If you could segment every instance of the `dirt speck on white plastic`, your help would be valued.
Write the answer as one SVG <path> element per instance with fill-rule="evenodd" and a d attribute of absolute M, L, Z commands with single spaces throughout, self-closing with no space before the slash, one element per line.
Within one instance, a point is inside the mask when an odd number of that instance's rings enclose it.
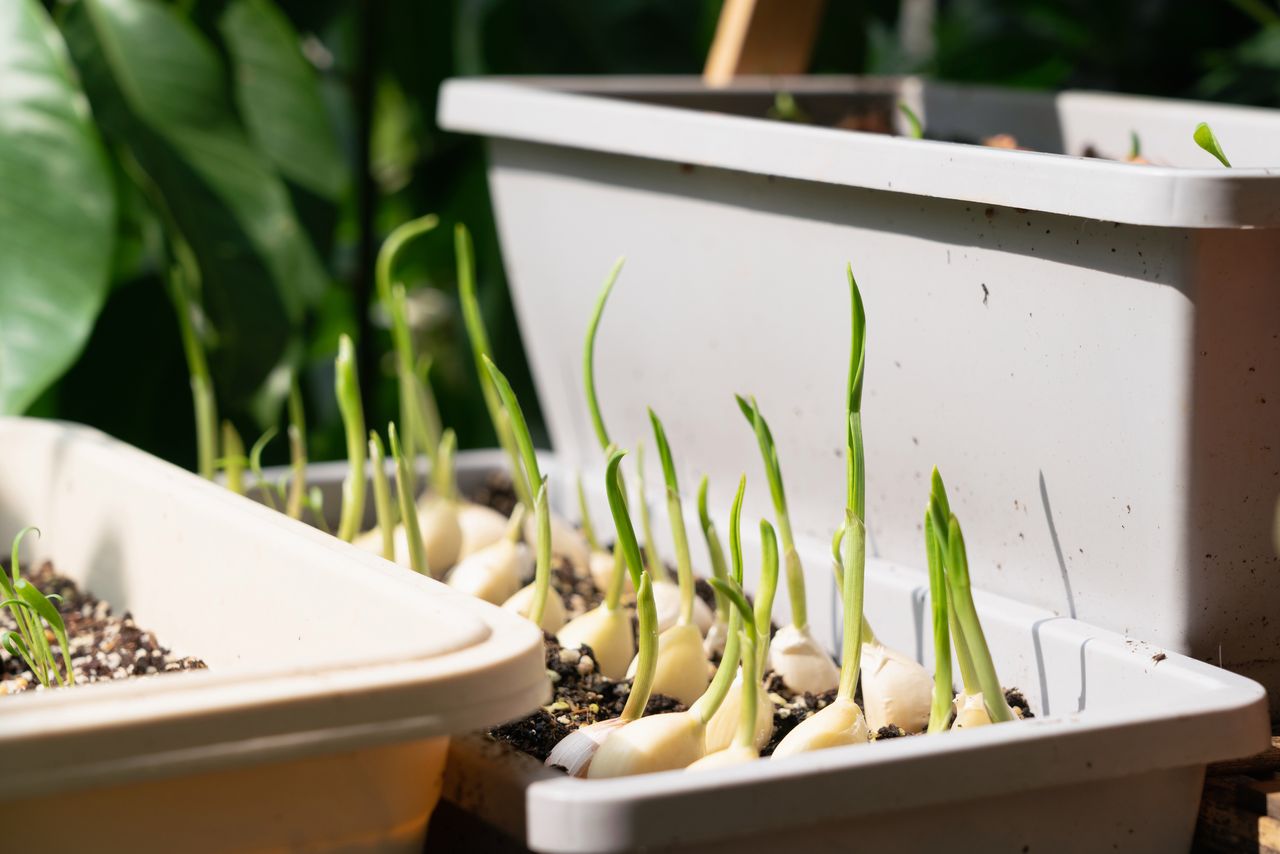
<path fill-rule="evenodd" d="M 1214 667 L 1152 646 L 1037 608 L 979 591 L 975 599 L 1004 684 L 1022 689 L 1038 718 L 933 737 L 920 736 L 695 774 L 676 772 L 611 780 L 573 780 L 482 734 L 457 738 L 451 745 L 442 796 L 474 818 L 541 852 L 617 852 L 638 849 L 773 852 L 856 842 L 869 851 L 919 851 L 959 844 L 965 850 L 1100 851 L 1177 851 L 1190 845 L 1206 762 L 1258 753 L 1270 744 L 1266 697 L 1259 684 Z M 926 572 L 873 557 L 868 566 L 866 603 L 880 639 L 933 668 Z M 825 543 L 809 539 L 800 550 L 809 573 L 810 619 L 831 650 L 839 646 L 838 603 Z M 457 472 L 464 494 L 506 463 L 500 452 L 459 453 Z M 573 518 L 573 485 L 555 456 L 541 461 L 560 511 Z M 586 481 L 591 510 L 601 537 L 611 534 L 602 476 Z M 759 544 L 743 524 L 747 587 L 754 590 L 760 566 Z M 336 495 L 342 476 L 338 467 L 312 466 L 311 482 Z M 717 528 L 728 530 L 728 486 L 714 512 Z M 674 554 L 659 508 L 654 527 L 665 555 Z M 694 545 L 695 569 L 709 575 L 705 549 Z M 759 499 L 767 489 L 758 477 L 747 486 Z M 785 604 L 775 605 L 775 618 L 787 614 Z M 986 576 L 975 570 L 975 584 L 984 586 Z M 801 486 L 789 478 L 790 495 Z M 963 845 L 953 834 L 963 827 Z M 691 511 L 686 525 L 699 524 Z"/>
<path fill-rule="evenodd" d="M 743 468 L 758 482 L 757 452 L 730 393 L 755 393 L 778 441 L 797 532 L 818 542 L 827 535 L 843 502 L 842 413 L 849 330 L 845 263 L 853 263 L 869 315 L 865 410 L 870 545 L 874 556 L 906 566 L 922 562 L 919 526 L 930 470 L 940 465 L 965 527 L 976 578 L 994 592 L 1225 666 L 1268 685 L 1280 703 L 1280 567 L 1270 534 L 1280 475 L 1280 111 L 1087 93 L 1040 94 L 899 79 L 803 78 L 746 81 L 714 94 L 692 79 L 458 80 L 444 86 L 439 116 L 442 127 L 490 136 L 490 181 L 508 278 L 551 436 L 564 461 L 589 473 L 600 465 L 580 384 L 580 337 L 557 331 L 585 327 L 601 280 L 618 256 L 628 259 L 601 326 L 596 364 L 605 418 L 622 446 L 647 436 L 646 405 L 662 414 L 673 446 L 724 495 Z M 759 119 L 776 88 L 793 92 L 809 113 L 878 112 L 897 123 L 896 101 L 907 100 L 939 139 L 1009 132 L 1040 151 L 1124 155 L 1135 131 L 1152 166 L 853 132 Z M 1202 120 L 1210 122 L 1238 168 L 1227 170 L 1192 144 L 1192 130 Z M 748 518 L 768 512 L 768 494 L 757 488 L 747 498 Z M 807 567 L 812 585 L 826 580 L 826 566 Z"/>
<path fill-rule="evenodd" d="M 39 525 L 43 536 L 25 541 L 24 560 L 52 560 L 57 570 L 103 598 L 180 654 L 201 657 L 211 668 L 0 698 L 0 816 L 6 848 L 29 850 L 225 851 L 230 850 L 420 850 L 425 825 L 437 801 L 449 735 L 520 716 L 546 699 L 542 637 L 527 622 L 391 565 L 87 428 L 5 417 L 0 420 L 0 539 L 7 543 L 23 525 Z"/>

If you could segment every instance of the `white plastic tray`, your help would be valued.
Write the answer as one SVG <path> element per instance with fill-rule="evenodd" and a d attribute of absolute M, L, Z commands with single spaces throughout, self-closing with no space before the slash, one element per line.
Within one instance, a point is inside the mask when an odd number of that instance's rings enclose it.
<path fill-rule="evenodd" d="M 646 405 L 661 413 L 675 450 L 728 488 L 739 471 L 759 472 L 754 444 L 730 393 L 755 393 L 778 441 L 796 527 L 816 543 L 826 538 L 842 504 L 841 426 L 848 341 L 846 262 L 854 264 L 870 316 L 865 409 L 870 547 L 876 558 L 916 566 L 926 479 L 936 463 L 948 478 L 983 587 L 1059 615 L 1074 617 L 1226 666 L 1280 690 L 1280 568 L 1270 538 L 1280 470 L 1280 112 L 1088 93 L 1040 94 L 893 79 L 809 78 L 746 81 L 723 93 L 683 78 L 452 80 L 442 91 L 438 120 L 445 128 L 490 136 L 490 184 L 513 298 L 554 445 L 569 465 L 599 464 L 579 377 L 581 336 L 602 279 L 617 256 L 629 258 L 602 324 L 597 363 L 604 415 L 621 444 L 648 435 Z M 1125 153 L 1133 130 L 1155 166 L 901 138 L 763 120 L 774 89 L 793 91 L 802 107 L 831 120 L 843 110 L 872 110 L 897 123 L 896 101 L 905 99 L 942 138 L 1009 132 L 1045 151 Z M 1191 143 L 1192 129 L 1209 120 L 1237 168 L 1227 171 Z M 746 510 L 763 514 L 768 498 L 756 491 Z M 811 583 L 825 580 L 826 566 L 809 565 Z"/>
<path fill-rule="evenodd" d="M 375 558 L 92 430 L 50 422 L 0 418 L 0 538 L 7 544 L 21 526 L 37 524 L 43 536 L 28 539 L 25 560 L 53 559 L 55 568 L 135 619 L 177 653 L 204 658 L 209 669 L 0 698 L 0 814 L 7 844 L 28 850 L 74 850 L 131 846 L 136 850 L 310 849 L 416 848 L 439 789 L 439 769 L 446 736 L 519 716 L 545 700 L 547 690 L 541 636 L 525 621 Z"/>
<path fill-rule="evenodd" d="M 446 770 L 444 798 L 477 821 L 538 852 L 601 852 L 656 849 L 748 851 L 808 850 L 810 846 L 854 844 L 872 850 L 1036 851 L 1176 851 L 1189 847 L 1206 763 L 1256 753 L 1269 745 L 1266 697 L 1260 685 L 1226 671 L 1033 607 L 979 592 L 976 601 L 1004 683 L 1022 688 L 1038 717 L 1034 720 L 931 737 L 916 737 L 693 775 L 680 772 L 604 781 L 570 779 L 482 735 L 454 740 Z M 932 668 L 931 642 L 926 635 L 928 577 L 914 569 L 875 559 L 869 564 L 866 599 L 869 616 L 884 641 L 905 650 Z M 801 551 L 811 573 L 811 617 L 833 648 L 837 646 L 828 553 L 812 542 Z M 457 468 L 464 492 L 503 461 L 499 452 L 462 452 Z M 311 480 L 336 498 L 342 470 L 340 465 L 311 466 Z M 544 459 L 554 494 L 563 499 L 574 493 L 553 458 Z M 587 481 L 597 524 L 608 518 L 600 478 Z M 758 575 L 758 542 L 744 542 L 749 589 Z M 727 507 L 719 507 L 717 526 L 727 531 Z M 759 497 L 764 483 L 757 477 L 747 489 Z M 706 573 L 700 545 L 694 559 Z M 684 483 L 696 472 L 681 466 Z M 660 510 L 654 528 L 666 529 Z"/>

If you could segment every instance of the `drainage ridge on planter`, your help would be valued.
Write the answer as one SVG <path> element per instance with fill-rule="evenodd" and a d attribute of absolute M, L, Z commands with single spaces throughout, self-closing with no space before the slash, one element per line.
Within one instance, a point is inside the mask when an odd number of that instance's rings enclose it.
<path fill-rule="evenodd" d="M 59 571 L 153 632 L 177 653 L 200 656 L 211 668 L 0 697 L 0 751 L 10 772 L 0 776 L 1 814 L 9 844 L 70 850 L 105 844 L 148 850 L 208 850 L 366 846 L 415 849 L 437 798 L 448 735 L 518 716 L 546 699 L 541 635 L 522 620 L 394 567 L 85 427 L 5 417 L 0 420 L 0 532 L 7 538 L 25 524 L 38 524 L 43 536 L 25 543 L 26 561 L 51 560 Z"/>
<path fill-rule="evenodd" d="M 977 576 L 993 592 L 1227 667 L 1269 686 L 1280 713 L 1280 567 L 1270 537 L 1280 482 L 1280 336 L 1280 111 L 1088 93 L 1041 94 L 904 79 L 800 78 L 742 82 L 725 94 L 686 78 L 453 80 L 441 91 L 440 125 L 489 137 L 489 179 L 508 280 L 553 445 L 566 465 L 590 471 L 599 463 L 581 384 L 581 337 L 560 331 L 586 329 L 601 282 L 619 255 L 628 258 L 601 324 L 595 364 L 604 418 L 622 445 L 649 433 L 646 405 L 662 414 L 673 448 L 726 491 L 742 471 L 759 481 L 758 454 L 731 395 L 754 394 L 770 424 L 786 469 L 793 525 L 815 541 L 827 536 L 843 499 L 841 451 L 849 329 L 845 264 L 851 262 L 869 315 L 864 420 L 867 455 L 868 540 L 874 555 L 903 566 L 920 563 L 919 522 L 930 470 L 936 464 L 953 486 Z M 974 139 L 1006 130 L 1041 150 L 1079 153 L 1086 144 L 1120 157 L 1136 130 L 1151 166 L 798 125 L 760 119 L 776 88 L 793 92 L 802 109 L 832 116 L 840 104 L 898 127 L 897 100 L 909 102 L 933 135 Z M 1192 130 L 1208 120 L 1238 169 L 1226 169 L 1192 143 Z M 764 491 L 748 489 L 746 517 L 768 513 Z M 828 568 L 815 564 L 810 583 L 824 581 Z"/>
<path fill-rule="evenodd" d="M 937 736 L 913 736 L 696 774 L 674 772 L 609 780 L 574 780 L 481 733 L 456 739 L 451 746 L 443 796 L 470 817 L 539 852 L 603 852 L 652 847 L 706 851 L 796 849 L 842 837 L 889 851 L 926 850 L 948 839 L 962 820 L 972 850 L 1102 850 L 1114 843 L 1126 850 L 1180 850 L 1190 843 L 1206 763 L 1256 752 L 1270 744 L 1265 691 L 1247 679 L 1135 640 L 980 591 L 974 595 L 1001 676 L 1025 693 L 1037 718 Z M 868 563 L 866 607 L 882 641 L 913 655 L 932 671 L 932 642 L 926 634 L 928 584 L 925 572 L 873 558 Z M 811 621 L 832 650 L 839 647 L 838 598 L 828 570 L 829 546 L 819 538 L 798 543 L 807 567 L 827 573 L 810 581 Z M 456 472 L 464 494 L 506 466 L 500 451 L 460 452 Z M 324 463 L 309 468 L 309 482 L 336 500 L 346 466 Z M 555 500 L 574 494 L 564 467 L 549 453 L 542 461 Z M 747 588 L 754 589 L 761 553 L 743 525 Z M 593 519 L 607 518 L 607 503 L 594 472 L 585 480 Z M 654 525 L 664 556 L 674 553 L 664 524 Z M 707 565 L 701 547 L 695 547 L 695 564 L 704 575 Z M 727 530 L 727 512 L 715 513 L 717 527 Z"/>

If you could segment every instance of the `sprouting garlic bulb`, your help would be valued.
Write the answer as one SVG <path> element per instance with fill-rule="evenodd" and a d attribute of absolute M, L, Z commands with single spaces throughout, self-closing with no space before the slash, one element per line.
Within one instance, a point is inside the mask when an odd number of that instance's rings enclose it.
<path fill-rule="evenodd" d="M 742 675 L 740 669 L 724 699 L 706 727 L 706 749 L 709 755 L 723 751 L 732 744 L 741 718 L 742 694 Z M 774 705 L 762 683 L 757 691 L 756 725 L 754 733 L 754 744 L 757 751 L 764 748 L 774 733 Z"/>
<path fill-rule="evenodd" d="M 876 642 L 863 641 L 860 659 L 863 703 L 868 726 L 874 732 L 885 726 L 897 726 L 909 734 L 923 732 L 928 726 L 932 701 L 933 681 L 927 670 L 916 661 L 900 651 Z"/>
<path fill-rule="evenodd" d="M 522 543 L 514 543 L 504 538 L 460 561 L 447 576 L 447 584 L 456 589 L 493 604 L 502 604 L 518 591 L 522 581 L 532 570 L 534 558 L 530 549 Z"/>
<path fill-rule="evenodd" d="M 635 653 L 635 643 L 631 627 L 630 616 L 625 608 L 610 609 L 603 604 L 566 623 L 557 633 L 557 639 L 562 646 L 575 648 L 587 645 L 593 650 L 599 672 L 606 677 L 615 680 L 623 678 Z"/>
<path fill-rule="evenodd" d="M 571 524 L 553 513 L 550 518 L 552 552 L 554 556 L 560 556 L 567 560 L 579 574 L 587 573 L 589 566 L 589 547 L 583 535 Z M 537 541 L 536 522 L 532 514 L 525 519 L 524 539 L 531 543 Z"/>
<path fill-rule="evenodd" d="M 545 633 L 556 634 L 565 626 L 566 612 L 562 597 L 553 587 L 547 591 L 540 627 Z M 527 619 L 532 605 L 536 589 L 536 581 L 523 587 L 502 603 L 502 608 L 516 612 Z"/>
<path fill-rule="evenodd" d="M 687 706 L 697 700 L 706 690 L 710 682 L 709 664 L 702 646 L 702 637 L 696 626 L 691 624 L 677 624 L 660 634 L 656 670 L 653 685 L 654 692 L 675 698 Z M 639 658 L 633 659 L 626 672 L 628 678 L 635 676 Z"/>
<path fill-rule="evenodd" d="M 621 718 L 612 718 L 579 728 L 562 739 L 554 746 L 544 764 L 549 767 L 557 766 L 565 769 L 569 776 L 583 778 L 587 776 L 588 769 L 601 744 L 619 728 L 627 723 Z"/>
<path fill-rule="evenodd" d="M 459 561 L 504 538 L 508 519 L 499 512 L 487 506 L 468 501 L 459 501 L 457 507 L 457 518 L 461 534 Z"/>
<path fill-rule="evenodd" d="M 655 581 L 653 587 L 658 617 L 658 630 L 663 632 L 676 625 L 679 619 L 680 607 L 680 593 L 678 583 L 672 580 Z M 693 603 L 693 621 L 699 631 L 700 636 L 708 631 L 714 621 L 714 613 L 701 599 L 695 596 Z"/>
<path fill-rule="evenodd" d="M 687 767 L 686 771 L 693 771 L 708 770 L 745 764 L 756 761 L 760 758 L 758 749 L 744 745 L 735 745 L 706 755 Z"/>
<path fill-rule="evenodd" d="M 837 697 L 832 703 L 805 720 L 783 738 L 773 753 L 775 759 L 828 748 L 852 744 L 866 744 L 869 740 L 869 731 L 863 712 L 851 698 Z"/>
<path fill-rule="evenodd" d="M 615 558 L 612 552 L 604 550 L 592 550 L 589 556 L 589 572 L 597 588 L 602 591 L 607 590 L 612 580 L 615 566 Z M 622 574 L 622 593 L 627 594 L 634 594 L 634 586 L 629 574 L 624 570 Z"/>
<path fill-rule="evenodd" d="M 954 705 L 956 713 L 952 729 L 969 728 L 992 724 L 982 693 L 966 694 L 962 692 L 955 697 Z"/>
<path fill-rule="evenodd" d="M 793 692 L 819 694 L 835 689 L 839 683 L 839 670 L 830 656 L 812 636 L 807 628 L 802 630 L 791 624 L 780 629 L 775 633 L 769 649 L 770 666 L 782 679 L 785 685 Z"/>
<path fill-rule="evenodd" d="M 688 712 L 674 712 L 647 716 L 621 727 L 608 736 L 596 752 L 587 770 L 588 778 L 610 778 L 686 768 L 704 755 L 704 728 L 697 716 Z"/>
<path fill-rule="evenodd" d="M 713 621 L 710 627 L 706 631 L 703 644 L 704 650 L 709 658 L 723 654 L 728 638 L 728 623 L 713 616 Z"/>
<path fill-rule="evenodd" d="M 438 578 L 458 562 L 462 543 L 462 532 L 458 519 L 458 504 L 454 501 L 428 494 L 418 501 L 419 525 L 428 568 Z M 396 562 L 400 562 L 398 546 Z"/>

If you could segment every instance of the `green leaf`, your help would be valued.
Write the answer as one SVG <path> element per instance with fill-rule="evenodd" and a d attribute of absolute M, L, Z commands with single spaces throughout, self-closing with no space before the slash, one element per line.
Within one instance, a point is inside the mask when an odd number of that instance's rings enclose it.
<path fill-rule="evenodd" d="M 223 14 L 218 25 L 230 56 L 234 76 L 236 103 L 254 142 L 287 180 L 325 199 L 336 201 L 346 192 L 349 172 L 324 105 L 317 74 L 302 54 L 299 35 L 271 0 L 234 0 Z"/>
<path fill-rule="evenodd" d="M 125 148 L 125 162 L 160 212 L 170 233 L 188 245 L 199 269 L 204 307 L 215 334 L 206 337 L 220 391 L 234 400 L 245 400 L 262 384 L 285 355 L 304 308 L 320 296 L 327 276 L 300 228 L 285 187 L 266 158 L 252 147 L 231 106 L 223 63 L 209 42 L 173 8 L 151 0 L 85 0 L 68 8 L 63 30 L 104 133 Z"/>
<path fill-rule="evenodd" d="M 8 0 L 0 5 L 0 160 L 0 322 L 0 413 L 21 413 L 74 362 L 84 345 L 107 296 L 115 228 L 115 195 L 109 165 L 58 32 L 38 0 Z"/>
<path fill-rule="evenodd" d="M 1201 122 L 1196 127 L 1193 133 L 1193 138 L 1197 145 L 1220 161 L 1222 165 L 1229 168 L 1231 164 L 1222 149 L 1215 135 L 1207 123 Z"/>

